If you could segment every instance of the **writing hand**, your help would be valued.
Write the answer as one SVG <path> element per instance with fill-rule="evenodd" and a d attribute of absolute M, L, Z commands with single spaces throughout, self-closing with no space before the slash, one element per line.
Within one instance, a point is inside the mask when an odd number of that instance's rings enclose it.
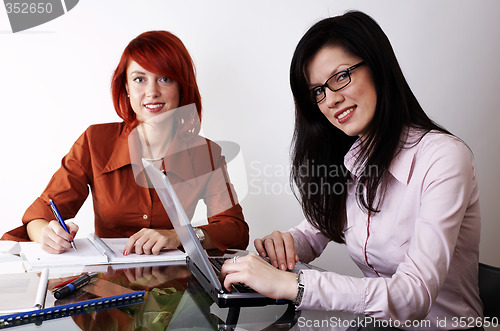
<path fill-rule="evenodd" d="M 75 223 L 71 222 L 67 222 L 66 225 L 70 233 L 66 232 L 62 227 L 57 220 L 54 220 L 49 222 L 42 230 L 42 233 L 40 239 L 41 248 L 49 253 L 58 254 L 62 253 L 68 249 L 72 248 L 70 243 L 74 238 L 79 228 Z"/>
<path fill-rule="evenodd" d="M 144 228 L 139 231 L 130 237 L 124 249 L 124 255 L 134 252 L 139 255 L 144 254 L 149 255 L 151 254 L 158 255 L 163 248 L 174 249 L 180 245 L 180 241 L 175 231 L 176 230 L 163 230 Z"/>
<path fill-rule="evenodd" d="M 263 257 L 268 257 L 273 266 L 282 270 L 293 269 L 296 263 L 300 260 L 295 250 L 293 237 L 290 233 L 286 232 L 275 231 L 261 239 L 254 239 L 254 245 L 258 253 Z"/>

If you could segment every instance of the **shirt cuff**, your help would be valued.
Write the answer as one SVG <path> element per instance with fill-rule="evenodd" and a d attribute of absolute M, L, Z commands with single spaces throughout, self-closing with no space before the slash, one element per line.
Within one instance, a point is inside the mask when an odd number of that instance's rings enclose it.
<path fill-rule="evenodd" d="M 364 313 L 365 309 L 365 293 L 366 285 L 363 279 L 340 275 L 333 272 L 322 272 L 315 270 L 302 270 L 303 276 L 304 290 L 302 300 L 300 305 L 295 308 L 298 310 L 309 309 L 320 310 L 347 311 L 355 313 Z"/>

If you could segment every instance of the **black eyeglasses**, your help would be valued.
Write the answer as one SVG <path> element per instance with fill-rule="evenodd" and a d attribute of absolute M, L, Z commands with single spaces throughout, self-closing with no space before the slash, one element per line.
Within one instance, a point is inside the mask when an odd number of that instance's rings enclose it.
<path fill-rule="evenodd" d="M 350 72 L 360 66 L 364 65 L 366 63 L 363 61 L 348 68 L 338 72 L 331 76 L 323 85 L 314 87 L 310 91 L 310 95 L 312 103 L 318 104 L 326 98 L 326 88 L 327 88 L 334 92 L 338 91 L 346 87 L 351 81 L 351 76 Z"/>

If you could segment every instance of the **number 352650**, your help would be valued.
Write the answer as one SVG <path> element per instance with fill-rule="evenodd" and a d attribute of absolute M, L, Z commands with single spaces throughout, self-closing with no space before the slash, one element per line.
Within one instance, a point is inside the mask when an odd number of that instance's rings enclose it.
<path fill-rule="evenodd" d="M 51 13 L 53 9 L 52 3 L 45 3 L 41 2 L 37 3 L 21 3 L 15 3 L 5 3 L 7 14 L 12 14 L 10 13 L 19 14 L 36 14 Z"/>

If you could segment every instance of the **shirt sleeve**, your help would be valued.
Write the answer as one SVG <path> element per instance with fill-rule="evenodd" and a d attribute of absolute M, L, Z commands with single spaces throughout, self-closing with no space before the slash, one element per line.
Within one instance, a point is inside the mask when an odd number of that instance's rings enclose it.
<path fill-rule="evenodd" d="M 243 213 L 235 191 L 231 183 L 227 172 L 225 160 L 223 156 L 219 154 L 219 158 L 214 161 L 214 170 L 208 180 L 203 199 L 207 207 L 208 225 L 201 227 L 209 234 L 212 241 L 219 250 L 223 251 L 229 248 L 246 249 L 249 242 L 249 228 L 244 219 Z"/>
<path fill-rule="evenodd" d="M 391 278 L 356 278 L 344 276 L 331 272 L 320 272 L 312 270 L 304 271 L 305 292 L 299 309 L 315 309 L 348 311 L 372 316 L 376 318 L 404 321 L 422 319 L 427 315 L 447 276 L 451 260 L 453 256 L 466 210 L 473 203 L 477 203 L 476 177 L 469 149 L 463 144 L 455 140 L 446 144 L 437 143 L 424 146 L 416 156 L 413 172 L 423 174 L 415 179 L 421 181 L 420 201 L 415 202 L 419 209 L 411 242 L 403 260 Z"/>
<path fill-rule="evenodd" d="M 299 260 L 303 262 L 308 263 L 312 261 L 319 256 L 320 256 L 330 240 L 323 235 L 319 230 L 310 224 L 307 220 L 303 220 L 300 224 L 295 227 L 288 230 L 289 233 L 291 233 L 294 240 L 295 249 L 299 257 Z"/>
<path fill-rule="evenodd" d="M 86 165 L 90 164 L 90 156 L 86 131 L 79 138 L 74 144 L 67 155 L 62 159 L 61 166 L 54 174 L 40 197 L 38 197 L 26 211 L 23 216 L 22 221 L 24 225 L 35 219 L 42 219 L 51 220 L 55 219 L 49 205 L 49 199 L 53 199 L 57 205 L 63 219 L 67 219 L 74 218 L 76 214 L 88 196 L 89 192 L 88 184 L 90 180 Z"/>

